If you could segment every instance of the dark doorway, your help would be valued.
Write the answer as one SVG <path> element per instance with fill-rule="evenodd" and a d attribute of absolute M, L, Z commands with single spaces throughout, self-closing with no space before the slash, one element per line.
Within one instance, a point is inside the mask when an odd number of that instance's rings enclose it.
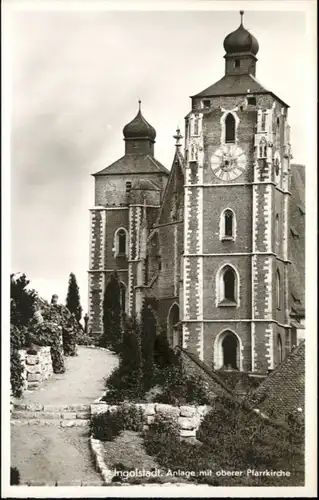
<path fill-rule="evenodd" d="M 237 362 L 237 352 L 238 342 L 236 337 L 233 333 L 229 332 L 225 337 L 222 342 L 223 358 L 223 367 L 227 369 L 232 369 L 236 370 L 238 369 Z"/>

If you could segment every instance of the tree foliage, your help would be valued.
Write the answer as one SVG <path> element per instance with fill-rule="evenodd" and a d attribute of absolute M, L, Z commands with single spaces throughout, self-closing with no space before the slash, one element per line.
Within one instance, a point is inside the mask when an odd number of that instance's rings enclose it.
<path fill-rule="evenodd" d="M 76 277 L 74 273 L 70 273 L 68 287 L 68 291 L 66 301 L 66 306 L 72 314 L 73 312 L 77 321 L 80 321 L 82 314 L 82 308 L 80 304 L 80 299 L 79 288 L 77 282 Z"/>
<path fill-rule="evenodd" d="M 23 273 L 19 276 L 12 274 L 10 276 L 10 292 L 11 302 L 10 323 L 18 327 L 27 325 L 33 316 L 37 306 L 38 295 L 36 291 L 32 289 L 27 289 L 30 282 Z"/>
<path fill-rule="evenodd" d="M 101 338 L 101 344 L 102 346 L 111 348 L 118 352 L 122 339 L 122 312 L 120 296 L 121 292 L 119 279 L 117 273 L 113 272 L 105 288 L 103 304 L 103 334 Z"/>
<path fill-rule="evenodd" d="M 153 374 L 154 372 L 154 352 L 155 342 L 157 330 L 157 324 L 155 316 L 149 304 L 145 300 L 144 302 L 141 314 L 141 343 L 143 363 L 143 377 L 144 385 L 146 390 L 150 388 Z"/>
<path fill-rule="evenodd" d="M 118 367 L 112 373 L 106 382 L 108 391 L 104 399 L 110 402 L 135 401 L 140 399 L 143 394 L 143 375 L 142 366 L 141 337 L 140 328 L 136 318 L 125 318 L 124 323 L 124 330 L 122 342 L 119 348 L 119 354 L 120 362 Z"/>

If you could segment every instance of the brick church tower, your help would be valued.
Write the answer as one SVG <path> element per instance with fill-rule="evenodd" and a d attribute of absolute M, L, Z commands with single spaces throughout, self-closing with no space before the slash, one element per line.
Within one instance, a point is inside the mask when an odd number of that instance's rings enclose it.
<path fill-rule="evenodd" d="M 226 368 L 243 371 L 266 372 L 273 369 L 283 358 L 285 350 L 290 349 L 291 337 L 288 271 L 290 263 L 288 252 L 290 181 L 290 151 L 289 128 L 287 123 L 288 105 L 264 87 L 255 79 L 258 48 L 258 41 L 243 27 L 243 12 L 241 12 L 241 23 L 237 30 L 228 35 L 224 41 L 225 75 L 217 82 L 193 97 L 191 112 L 186 116 L 185 136 L 184 237 L 182 311 L 183 345 L 215 369 Z"/>
<path fill-rule="evenodd" d="M 129 315 L 138 314 L 142 305 L 146 255 L 145 251 L 146 247 L 147 228 L 155 219 L 161 204 L 163 192 L 167 183 L 168 171 L 154 156 L 154 148 L 156 133 L 155 129 L 146 121 L 141 111 L 141 104 L 139 100 L 139 109 L 135 118 L 123 128 L 123 132 L 125 144 L 125 152 L 124 156 L 109 166 L 94 174 L 95 182 L 95 206 L 91 209 L 90 232 L 89 291 L 89 329 L 93 335 L 100 335 L 103 331 L 103 301 L 105 286 L 111 274 L 116 270 L 120 280 L 122 309 Z"/>

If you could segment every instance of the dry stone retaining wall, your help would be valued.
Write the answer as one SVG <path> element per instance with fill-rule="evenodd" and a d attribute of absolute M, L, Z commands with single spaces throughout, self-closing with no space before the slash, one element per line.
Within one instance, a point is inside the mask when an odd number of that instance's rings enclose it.
<path fill-rule="evenodd" d="M 178 406 L 174 406 L 166 404 L 154 403 L 137 403 L 128 405 L 129 406 L 133 406 L 137 408 L 141 408 L 144 412 L 146 419 L 146 429 L 149 424 L 154 422 L 156 415 L 164 415 L 175 419 L 179 425 L 181 437 L 196 437 L 196 433 L 204 416 L 210 411 L 211 407 L 206 405 L 196 406 L 188 405 Z M 105 413 L 108 411 L 115 411 L 124 404 L 115 405 L 99 402 L 91 405 L 91 416 L 100 413 Z"/>
<path fill-rule="evenodd" d="M 24 390 L 35 389 L 39 387 L 41 383 L 51 377 L 53 373 L 52 361 L 51 358 L 50 347 L 41 347 L 37 353 L 38 354 L 28 354 L 26 350 L 19 350 L 22 366 L 23 364 L 23 372 L 22 376 L 23 380 L 23 386 Z"/>

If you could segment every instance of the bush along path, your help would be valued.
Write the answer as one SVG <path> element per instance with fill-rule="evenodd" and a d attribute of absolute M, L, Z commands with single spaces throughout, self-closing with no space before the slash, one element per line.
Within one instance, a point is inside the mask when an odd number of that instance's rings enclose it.
<path fill-rule="evenodd" d="M 18 468 L 20 475 L 20 484 L 34 486 L 38 485 L 57 486 L 104 485 L 103 481 L 100 475 L 96 470 L 91 451 L 89 437 L 90 405 L 102 392 L 105 386 L 104 378 L 118 365 L 117 356 L 106 350 L 90 348 L 79 346 L 79 356 L 66 359 L 67 369 L 65 373 L 55 375 L 38 390 L 33 392 L 25 392 L 22 398 L 15 399 L 11 416 L 11 466 Z"/>

